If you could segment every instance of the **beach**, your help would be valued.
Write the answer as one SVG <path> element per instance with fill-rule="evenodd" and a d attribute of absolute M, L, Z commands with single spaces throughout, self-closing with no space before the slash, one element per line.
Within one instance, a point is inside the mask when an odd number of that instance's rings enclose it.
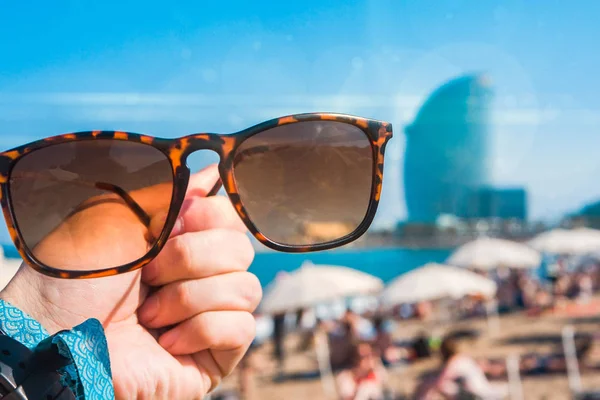
<path fill-rule="evenodd" d="M 473 329 L 481 332 L 481 338 L 465 342 L 464 349 L 466 353 L 478 359 L 502 359 L 512 354 L 521 355 L 534 352 L 545 353 L 556 350 L 560 343 L 561 330 L 565 324 L 572 324 L 578 333 L 596 333 L 600 317 L 582 315 L 578 317 L 550 314 L 538 317 L 533 317 L 518 313 L 500 317 L 500 329 L 496 337 L 489 334 L 487 321 L 483 318 L 451 324 L 452 329 Z M 317 368 L 314 352 L 294 352 L 299 336 L 292 334 L 286 339 L 286 348 L 289 354 L 285 367 L 285 375 L 293 376 L 281 382 L 275 382 L 274 363 L 269 359 L 272 352 L 271 344 L 267 343 L 255 352 L 252 360 L 258 369 L 253 379 L 254 396 L 248 400 L 260 399 L 265 400 L 300 399 L 323 400 L 332 398 L 325 395 L 322 383 L 314 374 Z M 530 400 L 563 400 L 571 398 L 568 380 L 566 374 L 551 374 L 538 376 L 521 376 L 523 399 Z M 413 392 L 422 375 L 439 369 L 440 361 L 435 356 L 430 359 L 388 369 L 391 385 L 396 393 L 408 394 Z M 431 329 L 431 324 L 410 321 L 398 323 L 394 333 L 395 339 L 401 341 L 413 337 L 422 329 Z M 600 389 L 600 368 L 593 371 L 585 370 L 580 374 L 583 390 Z M 238 383 L 239 370 L 224 381 L 220 389 L 235 388 Z M 590 363 L 600 364 L 600 344 L 595 344 L 590 355 Z M 447 330 L 451 327 L 447 325 L 438 329 Z M 506 377 L 499 380 L 506 382 Z"/>
<path fill-rule="evenodd" d="M 588 304 L 578 304 L 576 300 L 568 300 L 565 308 L 548 310 L 539 315 L 530 315 L 520 310 L 499 316 L 499 329 L 492 329 L 488 319 L 482 316 L 444 322 L 413 319 L 394 321 L 392 335 L 396 343 L 409 343 L 421 332 L 425 331 L 441 337 L 447 333 L 460 330 L 478 332 L 477 339 L 465 339 L 462 345 L 462 351 L 480 362 L 487 361 L 504 361 L 510 356 L 522 356 L 528 354 L 547 354 L 561 350 L 561 332 L 565 326 L 572 325 L 577 334 L 588 333 L 595 336 L 600 322 L 600 295 L 596 294 Z M 244 400 L 274 400 L 289 399 L 334 400 L 335 396 L 327 395 L 323 381 L 318 376 L 318 364 L 314 348 L 302 351 L 296 350 L 302 338 L 298 332 L 290 332 L 285 338 L 286 358 L 282 375 L 277 374 L 276 362 L 272 359 L 273 347 L 269 336 L 271 332 L 267 329 L 262 331 L 262 344 L 252 351 L 245 361 L 252 373 L 250 379 L 253 394 Z M 382 249 L 350 249 L 304 255 L 273 253 L 258 253 L 250 270 L 258 275 L 264 287 L 268 286 L 280 271 L 293 270 L 309 258 L 320 264 L 347 265 L 359 270 L 366 270 L 386 282 L 417 267 L 426 259 L 444 259 L 449 251 L 410 250 L 394 248 Z M 512 395 L 511 399 L 556 400 L 572 398 L 566 373 L 551 373 L 534 376 L 523 375 L 516 387 L 523 393 L 522 397 Z M 440 362 L 438 354 L 433 354 L 429 359 L 404 362 L 387 368 L 390 386 L 396 394 L 410 396 L 424 377 L 439 372 Z M 587 362 L 598 367 L 581 370 L 581 383 L 584 390 L 600 389 L 600 342 L 596 338 Z M 6 285 L 21 265 L 21 259 L 4 257 L 4 262 L 0 270 L 0 285 Z M 225 379 L 216 394 L 229 390 L 238 391 L 241 368 L 237 367 L 233 374 Z M 489 378 L 495 382 L 507 382 L 507 376 Z M 12 248 L 4 252 L 11 255 Z M 262 320 L 270 318 L 262 314 Z"/>

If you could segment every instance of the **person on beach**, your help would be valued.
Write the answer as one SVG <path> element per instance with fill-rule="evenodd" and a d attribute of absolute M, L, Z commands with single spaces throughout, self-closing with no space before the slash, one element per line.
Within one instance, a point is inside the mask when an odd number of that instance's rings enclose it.
<path fill-rule="evenodd" d="M 379 358 L 375 353 L 370 343 L 366 342 L 361 342 L 354 345 L 350 354 L 350 366 L 339 373 L 336 379 L 340 400 L 383 400 L 386 393 L 385 389 L 387 384 L 387 374 Z"/>
<path fill-rule="evenodd" d="M 273 320 L 273 334 L 272 338 L 273 344 L 273 358 L 277 361 L 278 371 L 279 375 L 283 373 L 285 359 L 285 344 L 284 342 L 286 334 L 285 329 L 285 313 L 274 315 Z"/>
<path fill-rule="evenodd" d="M 498 400 L 506 398 L 508 393 L 506 385 L 489 382 L 481 366 L 472 358 L 459 351 L 459 341 L 450 334 L 443 339 L 440 348 L 440 352 L 442 360 L 442 369 L 438 377 L 432 381 L 427 383 L 418 398 L 422 400 L 428 400 L 437 398 L 441 396 L 446 399 L 457 399 L 468 394 L 484 400 Z"/>

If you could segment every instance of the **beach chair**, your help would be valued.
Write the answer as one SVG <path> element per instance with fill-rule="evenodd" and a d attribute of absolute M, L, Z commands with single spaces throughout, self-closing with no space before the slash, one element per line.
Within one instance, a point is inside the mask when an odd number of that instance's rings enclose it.
<path fill-rule="evenodd" d="M 506 362 L 510 400 L 524 400 L 520 371 L 520 356 L 516 354 L 512 354 L 506 357 Z"/>
<path fill-rule="evenodd" d="M 600 400 L 600 390 L 584 390 L 582 386 L 577 351 L 576 353 L 575 338 L 575 332 L 572 325 L 565 325 L 562 330 L 562 344 L 565 357 L 568 381 L 572 399 L 577 400 Z"/>

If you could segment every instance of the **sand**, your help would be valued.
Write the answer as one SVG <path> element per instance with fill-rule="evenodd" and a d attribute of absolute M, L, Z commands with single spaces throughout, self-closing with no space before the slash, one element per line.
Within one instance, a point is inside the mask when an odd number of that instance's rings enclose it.
<path fill-rule="evenodd" d="M 592 315 L 576 318 L 559 315 L 547 315 L 540 317 L 532 317 L 521 314 L 500 317 L 500 329 L 496 336 L 492 334 L 485 319 L 473 320 L 452 324 L 452 328 L 470 328 L 480 330 L 481 336 L 474 341 L 464 342 L 463 350 L 474 357 L 481 358 L 505 358 L 511 354 L 522 354 L 530 352 L 540 352 L 547 353 L 557 349 L 560 344 L 560 337 L 563 326 L 571 323 L 578 332 L 595 333 L 600 322 L 600 312 L 597 318 Z M 315 400 L 336 398 L 326 396 L 322 382 L 317 378 L 291 379 L 278 383 L 273 380 L 274 365 L 270 360 L 271 348 L 269 343 L 256 351 L 252 363 L 261 368 L 253 380 L 255 391 L 255 395 L 247 400 L 281 400 L 306 399 Z M 522 377 L 523 399 L 565 400 L 571 398 L 567 376 L 563 374 L 554 376 Z M 412 394 L 421 374 L 439 367 L 437 356 L 432 359 L 389 370 L 391 385 L 398 393 Z M 298 339 L 296 335 L 290 335 L 286 343 L 290 356 L 286 363 L 285 370 L 287 374 L 314 372 L 317 365 L 313 352 L 293 353 Z M 399 324 L 395 336 L 399 340 L 412 338 L 421 328 L 434 329 L 449 329 L 422 323 L 410 322 Z M 600 369 L 582 372 L 582 385 L 585 390 L 600 389 Z M 236 388 L 239 374 L 235 373 L 224 381 L 222 388 Z M 595 343 L 591 356 L 593 363 L 600 363 L 600 343 Z"/>

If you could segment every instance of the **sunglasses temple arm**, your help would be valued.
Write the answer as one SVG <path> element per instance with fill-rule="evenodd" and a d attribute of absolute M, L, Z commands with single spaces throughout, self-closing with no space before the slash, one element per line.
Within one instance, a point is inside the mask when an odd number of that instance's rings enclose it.
<path fill-rule="evenodd" d="M 94 186 L 99 189 L 111 192 L 117 195 L 123 199 L 128 206 L 136 215 L 147 228 L 150 224 L 151 218 L 134 199 L 122 188 L 116 185 L 104 182 L 96 182 Z"/>
<path fill-rule="evenodd" d="M 73 183 L 87 187 L 92 187 L 115 194 L 120 197 L 147 228 L 150 224 L 151 218 L 133 198 L 122 188 L 116 185 L 104 182 L 99 182 L 91 183 L 83 181 L 72 181 L 69 183 Z M 23 173 L 13 174 L 13 178 L 22 178 L 45 179 L 58 182 L 60 179 L 55 178 L 36 173 Z"/>
<path fill-rule="evenodd" d="M 210 191 L 208 192 L 207 197 L 214 196 L 216 195 L 221 188 L 222 186 L 222 181 L 219 177 L 218 179 Z"/>

